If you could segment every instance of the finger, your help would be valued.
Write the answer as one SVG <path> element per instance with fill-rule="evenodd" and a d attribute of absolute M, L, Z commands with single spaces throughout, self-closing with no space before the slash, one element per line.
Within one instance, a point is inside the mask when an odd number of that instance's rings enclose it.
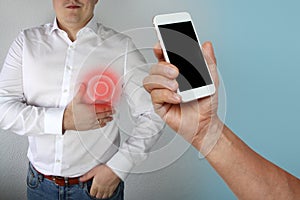
<path fill-rule="evenodd" d="M 100 191 L 97 190 L 100 189 L 96 187 L 94 181 L 94 179 L 91 187 L 91 188 L 89 192 L 92 197 L 100 198 L 102 198 L 98 196 L 102 195 Z"/>
<path fill-rule="evenodd" d="M 114 192 L 114 191 L 109 192 L 111 193 L 108 193 L 107 199 L 108 198 L 112 197 L 112 196 Z"/>
<path fill-rule="evenodd" d="M 95 176 L 96 172 L 96 168 L 94 168 L 92 169 L 82 176 L 80 178 L 80 182 L 85 182 L 89 180 Z"/>
<path fill-rule="evenodd" d="M 113 120 L 113 117 L 107 117 L 103 118 L 98 118 L 98 121 L 100 125 L 103 124 L 105 124 Z"/>
<path fill-rule="evenodd" d="M 208 42 L 203 43 L 202 47 L 204 51 L 204 55 L 208 65 L 212 64 L 216 64 L 217 61 L 216 60 L 213 47 L 211 42 L 208 41 Z"/>
<path fill-rule="evenodd" d="M 160 62 L 157 64 L 152 66 L 150 70 L 150 75 L 159 75 L 164 76 L 171 79 L 175 79 L 179 75 L 179 71 L 177 67 L 169 63 L 165 62 Z"/>
<path fill-rule="evenodd" d="M 106 198 L 105 195 L 106 197 L 106 192 L 103 188 L 98 185 L 97 190 L 95 196 L 96 198 L 101 199 L 105 199 Z M 96 186 L 95 187 L 96 189 Z"/>
<path fill-rule="evenodd" d="M 102 196 L 103 199 L 112 197 L 113 194 L 116 189 L 117 189 L 118 185 L 117 183 L 117 185 L 109 187 L 107 190 L 103 191 Z"/>
<path fill-rule="evenodd" d="M 100 197 L 96 197 L 98 198 L 105 199 L 110 197 L 109 194 L 110 193 L 105 192 L 99 196 L 102 196 Z"/>
<path fill-rule="evenodd" d="M 172 91 L 176 91 L 178 88 L 178 84 L 176 80 L 174 79 L 169 79 L 165 77 L 158 75 L 156 75 L 146 76 L 143 82 L 144 88 L 149 92 L 150 92 L 155 89 L 167 89 Z"/>
<path fill-rule="evenodd" d="M 206 61 L 208 65 L 208 67 L 211 73 L 213 80 L 214 83 L 217 88 L 219 84 L 218 72 L 217 71 L 216 60 L 213 47 L 211 42 L 206 42 L 202 45 L 203 49 L 203 53 Z"/>
<path fill-rule="evenodd" d="M 106 118 L 102 118 L 98 119 L 95 125 L 95 129 L 102 128 L 106 126 L 107 124 L 108 123 L 112 121 L 114 119 L 112 117 L 108 117 Z"/>
<path fill-rule="evenodd" d="M 114 114 L 114 111 L 112 110 L 109 111 L 101 112 L 96 113 L 97 117 L 97 119 L 99 119 L 111 116 Z"/>
<path fill-rule="evenodd" d="M 102 121 L 100 125 L 99 123 L 100 128 L 102 128 L 106 126 L 108 124 L 106 123 L 102 123 Z"/>
<path fill-rule="evenodd" d="M 89 129 L 92 130 L 98 129 L 103 127 L 102 124 L 101 126 L 99 122 L 95 122 L 97 123 L 91 128 Z"/>
<path fill-rule="evenodd" d="M 161 61 L 165 61 L 165 59 L 163 53 L 163 52 L 159 43 L 158 43 L 155 45 L 153 50 L 155 55 L 159 62 Z"/>
<path fill-rule="evenodd" d="M 103 197 L 103 191 L 102 193 L 99 189 L 99 187 L 97 191 L 95 191 L 95 195 L 92 196 L 96 198 L 98 199 L 102 199 Z"/>
<path fill-rule="evenodd" d="M 176 93 L 166 89 L 156 89 L 151 92 L 151 96 L 153 104 L 162 104 L 166 103 L 175 104 L 179 104 L 181 101 L 181 96 Z"/>
<path fill-rule="evenodd" d="M 96 113 L 107 112 L 113 112 L 113 107 L 110 105 L 109 104 L 95 103 L 95 111 Z"/>
<path fill-rule="evenodd" d="M 77 93 L 75 97 L 74 98 L 74 102 L 81 102 L 83 99 L 84 94 L 85 96 L 86 90 L 86 85 L 84 83 L 80 83 L 80 85 Z"/>

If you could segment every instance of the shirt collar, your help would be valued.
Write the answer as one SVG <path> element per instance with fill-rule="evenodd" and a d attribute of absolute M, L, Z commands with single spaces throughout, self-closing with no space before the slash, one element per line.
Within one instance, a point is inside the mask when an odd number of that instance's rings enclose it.
<path fill-rule="evenodd" d="M 97 33 L 97 30 L 98 26 L 96 21 L 94 17 L 93 17 L 84 28 L 88 28 L 90 29 L 96 33 Z M 58 26 L 57 19 L 56 16 L 53 22 L 53 24 L 49 32 L 49 34 L 53 34 L 51 33 L 56 30 L 60 30 L 60 28 Z"/>
<path fill-rule="evenodd" d="M 49 34 L 52 34 L 52 32 L 59 29 L 57 22 L 57 19 L 56 16 L 53 22 L 52 26 L 49 32 Z"/>
<path fill-rule="evenodd" d="M 97 30 L 98 26 L 96 21 L 94 17 L 88 22 L 88 23 L 85 27 L 85 28 L 89 28 L 90 29 L 96 33 L 97 33 Z"/>

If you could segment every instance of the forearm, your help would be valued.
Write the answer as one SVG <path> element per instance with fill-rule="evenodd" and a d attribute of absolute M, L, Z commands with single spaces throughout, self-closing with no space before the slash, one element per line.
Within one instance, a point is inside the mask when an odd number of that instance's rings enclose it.
<path fill-rule="evenodd" d="M 46 134 L 58 135 L 62 134 L 62 123 L 61 125 L 63 110 L 62 108 L 50 108 L 38 107 L 27 105 L 25 103 L 13 98 L 4 98 L 0 93 L 0 112 L 4 114 L 0 116 L 0 128 L 2 129 L 11 131 L 19 135 L 30 136 L 38 136 Z"/>
<path fill-rule="evenodd" d="M 298 179 L 265 159 L 251 149 L 242 141 L 227 127 L 223 126 L 221 135 L 217 143 L 207 157 L 208 161 L 212 166 L 224 180 L 239 199 L 300 199 L 300 182 Z"/>
<path fill-rule="evenodd" d="M 28 102 L 26 98 L 30 95 L 24 91 L 26 81 L 24 77 L 25 70 L 23 61 L 24 51 L 23 52 L 24 34 L 22 31 L 12 44 L 10 48 L 1 71 L 0 76 L 0 128 L 14 132 L 20 135 L 33 136 L 37 136 L 45 134 L 52 134 L 57 135 L 61 134 L 62 124 L 61 125 L 63 110 L 64 108 L 50 107 L 47 101 L 45 106 L 37 103 Z M 32 95 L 37 97 L 39 93 Z M 35 89 L 30 88 L 30 91 Z"/>
<path fill-rule="evenodd" d="M 156 143 L 160 136 L 164 125 L 163 121 L 157 116 L 152 112 L 147 115 L 146 114 L 140 117 L 135 123 L 136 125 L 130 133 L 127 134 L 131 135 L 123 142 L 118 151 L 107 164 L 122 180 L 125 180 L 127 176 L 131 171 L 134 166 L 138 165 L 142 162 L 148 157 L 151 147 Z"/>

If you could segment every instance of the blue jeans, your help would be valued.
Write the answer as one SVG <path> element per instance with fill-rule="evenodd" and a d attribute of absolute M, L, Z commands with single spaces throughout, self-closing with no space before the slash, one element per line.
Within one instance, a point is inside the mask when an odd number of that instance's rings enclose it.
<path fill-rule="evenodd" d="M 57 186 L 54 182 L 50 180 L 45 178 L 34 169 L 30 163 L 27 178 L 27 199 L 30 200 L 96 200 L 99 198 L 92 197 L 89 193 L 92 184 L 92 180 L 83 183 L 81 182 L 78 184 L 66 186 Z M 113 194 L 110 198 L 106 198 L 105 200 L 124 200 L 124 182 L 120 182 L 119 186 L 117 188 Z"/>

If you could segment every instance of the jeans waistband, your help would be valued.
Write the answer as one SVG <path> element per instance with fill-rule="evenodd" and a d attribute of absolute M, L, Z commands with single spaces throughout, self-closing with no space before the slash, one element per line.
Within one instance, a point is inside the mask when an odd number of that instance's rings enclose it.
<path fill-rule="evenodd" d="M 71 185 L 80 184 L 81 182 L 79 180 L 80 177 L 64 177 L 60 176 L 46 175 L 40 172 L 36 169 L 34 167 L 30 162 L 29 165 L 29 166 L 32 171 L 35 175 L 40 177 L 43 178 L 47 179 L 51 181 L 57 185 L 60 186 L 67 186 Z"/>

